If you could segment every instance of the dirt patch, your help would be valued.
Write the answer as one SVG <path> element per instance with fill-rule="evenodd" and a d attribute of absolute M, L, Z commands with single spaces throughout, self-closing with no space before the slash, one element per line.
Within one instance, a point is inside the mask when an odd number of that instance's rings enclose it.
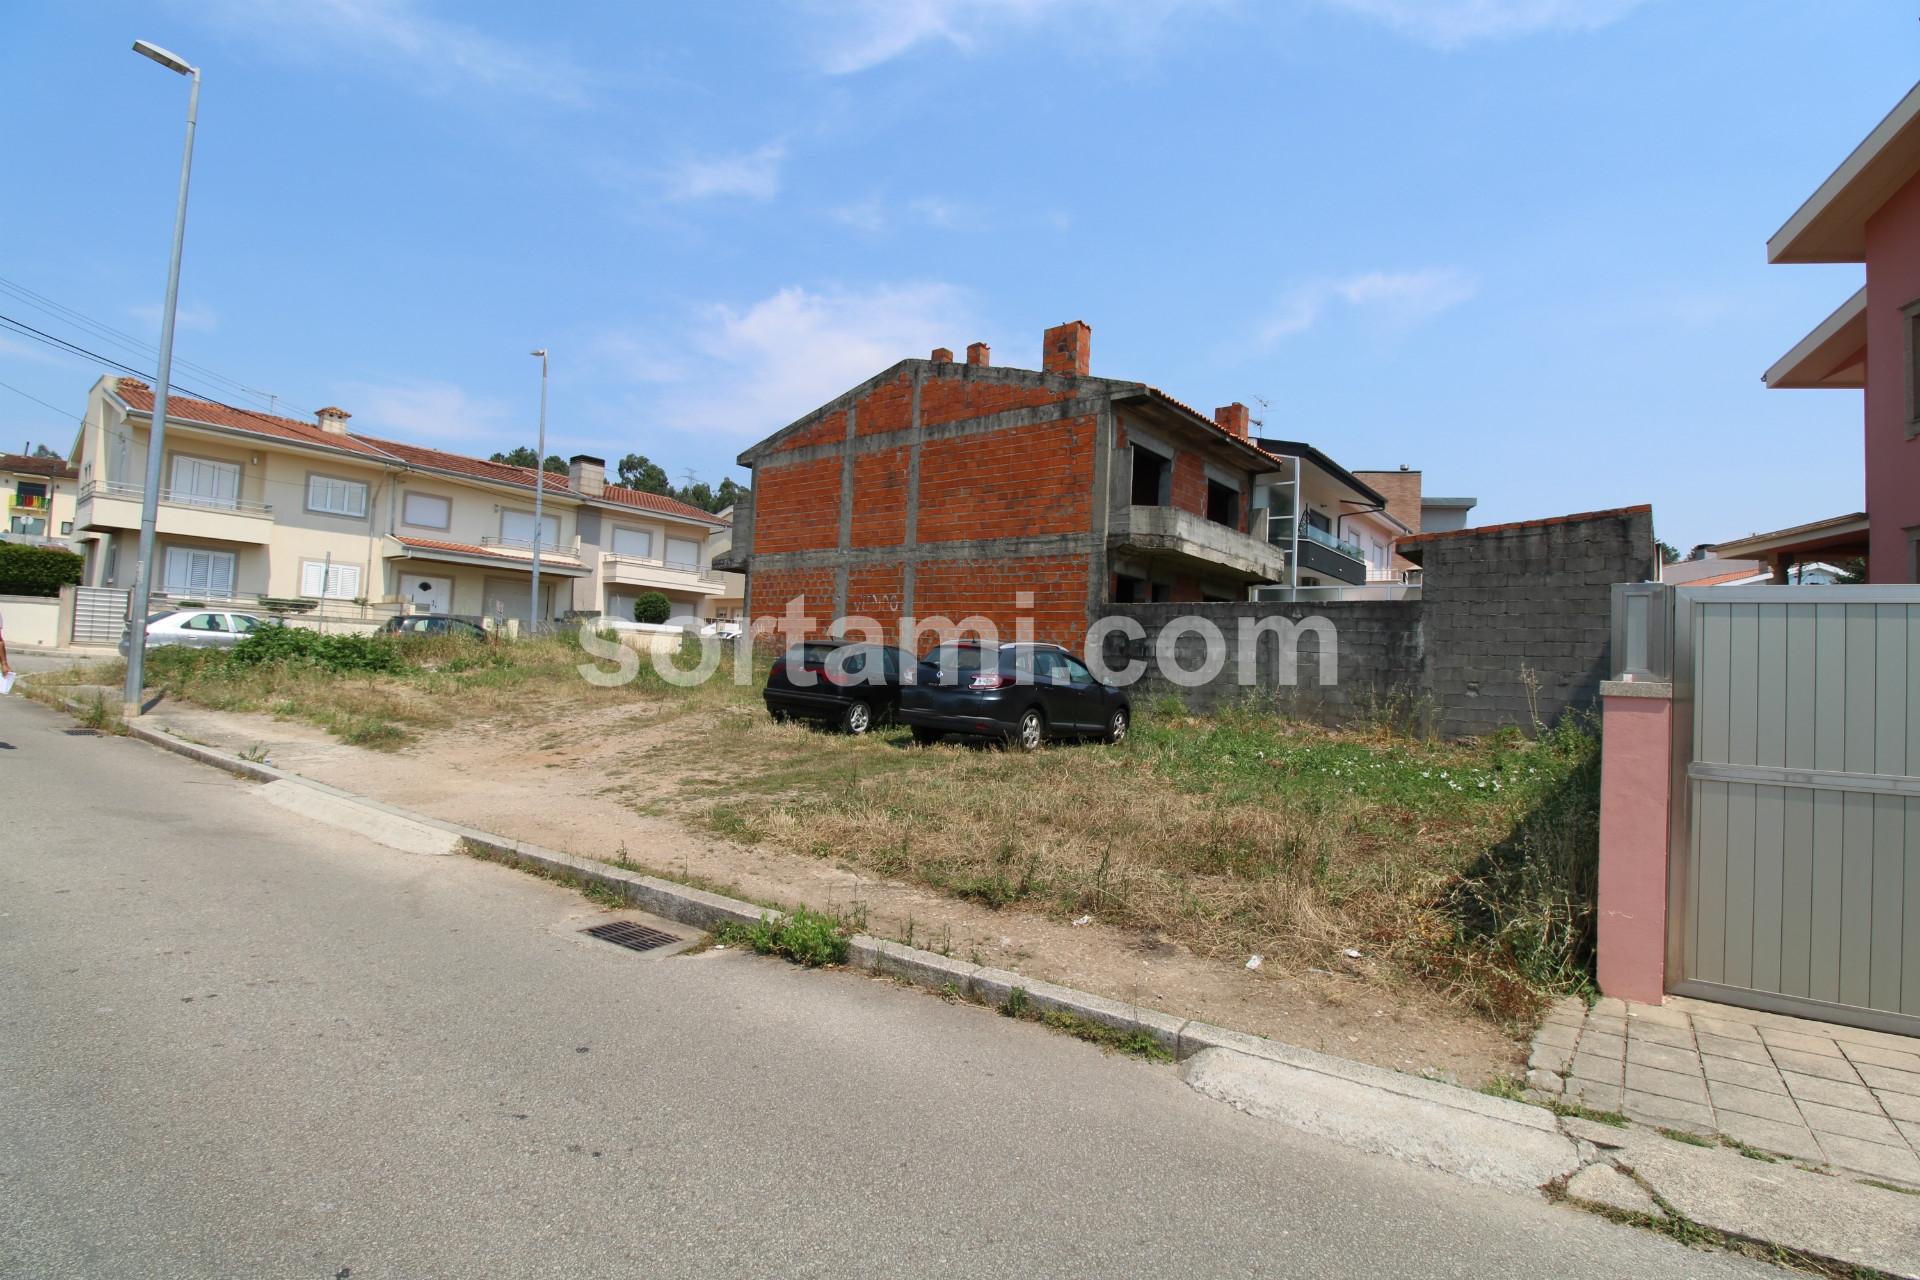
<path fill-rule="evenodd" d="M 422 731 L 416 743 L 397 751 L 375 751 L 343 743 L 320 728 L 261 715 L 167 704 L 153 718 L 195 740 L 266 755 L 278 766 L 381 801 L 541 844 L 731 891 L 750 900 L 837 910 L 864 903 L 872 933 L 1104 995 L 1408 1072 L 1435 1074 L 1470 1086 L 1514 1072 L 1523 1053 L 1518 1042 L 1486 1019 L 1405 981 L 1366 954 L 1305 966 L 1270 957 L 1250 971 L 1245 956 L 1206 956 L 1150 927 L 1124 928 L 1095 921 L 1082 925 L 1029 910 L 994 909 L 860 869 L 869 856 L 811 856 L 765 840 L 750 844 L 713 833 L 688 800 L 726 794 L 738 772 L 713 740 L 737 733 L 804 751 L 815 731 L 803 726 L 772 726 L 718 709 L 660 700 L 634 700 L 594 707 L 569 706 L 546 716 L 517 707 L 511 716 Z"/>

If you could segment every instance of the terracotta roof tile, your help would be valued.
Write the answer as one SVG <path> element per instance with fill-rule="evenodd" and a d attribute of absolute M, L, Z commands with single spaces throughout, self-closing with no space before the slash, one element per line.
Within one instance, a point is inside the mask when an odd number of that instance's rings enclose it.
<path fill-rule="evenodd" d="M 726 523 L 713 514 L 674 499 L 644 491 L 613 485 L 607 485 L 601 498 L 606 501 L 654 511 L 665 514 L 676 515 L 712 522 Z"/>
<path fill-rule="evenodd" d="M 376 457 L 383 456 L 378 448 L 353 435 L 322 431 L 317 424 L 175 395 L 169 398 L 167 416 L 245 432 Z M 135 379 L 119 378 L 116 391 L 130 408 L 151 415 L 155 394 L 148 385 Z"/>
<path fill-rule="evenodd" d="M 43 475 L 54 478 L 77 479 L 79 473 L 64 458 L 58 457 L 53 458 L 14 454 L 0 453 L 0 472 Z"/>
<path fill-rule="evenodd" d="M 532 488 L 536 474 L 542 478 L 546 492 L 571 493 L 566 475 L 460 455 L 436 449 L 356 434 L 353 438 L 364 442 L 390 457 L 409 464 L 469 475 L 480 479 Z"/>

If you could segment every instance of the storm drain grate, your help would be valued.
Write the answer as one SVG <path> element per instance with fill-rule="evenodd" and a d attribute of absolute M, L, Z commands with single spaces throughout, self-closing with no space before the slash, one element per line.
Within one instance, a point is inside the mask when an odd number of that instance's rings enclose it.
<path fill-rule="evenodd" d="M 100 731 L 92 728 L 70 728 L 62 731 L 68 736 L 84 737 L 87 736 L 101 736 Z"/>
<path fill-rule="evenodd" d="M 643 925 L 626 921 L 616 921 L 586 928 L 583 932 L 594 937 L 637 952 L 643 952 L 681 941 L 678 937 Z"/>

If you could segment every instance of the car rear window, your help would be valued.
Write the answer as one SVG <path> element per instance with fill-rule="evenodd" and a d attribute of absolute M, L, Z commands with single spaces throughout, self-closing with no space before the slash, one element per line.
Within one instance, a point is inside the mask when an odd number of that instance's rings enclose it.
<path fill-rule="evenodd" d="M 919 662 L 920 679 L 925 683 L 952 683 L 964 680 L 984 669 L 992 669 L 998 666 L 998 653 L 977 646 L 955 645 L 942 645 L 930 650 Z"/>

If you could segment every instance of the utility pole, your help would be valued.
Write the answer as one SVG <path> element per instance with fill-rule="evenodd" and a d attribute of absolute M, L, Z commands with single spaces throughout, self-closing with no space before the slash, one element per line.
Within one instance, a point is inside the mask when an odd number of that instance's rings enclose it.
<path fill-rule="evenodd" d="M 535 525 L 531 577 L 531 598 L 530 623 L 537 628 L 541 619 L 540 590 L 541 546 L 544 532 L 543 507 L 546 417 L 547 409 L 548 349 L 540 348 L 529 353 L 541 359 L 541 386 L 538 434 L 536 452 L 534 514 Z"/>

